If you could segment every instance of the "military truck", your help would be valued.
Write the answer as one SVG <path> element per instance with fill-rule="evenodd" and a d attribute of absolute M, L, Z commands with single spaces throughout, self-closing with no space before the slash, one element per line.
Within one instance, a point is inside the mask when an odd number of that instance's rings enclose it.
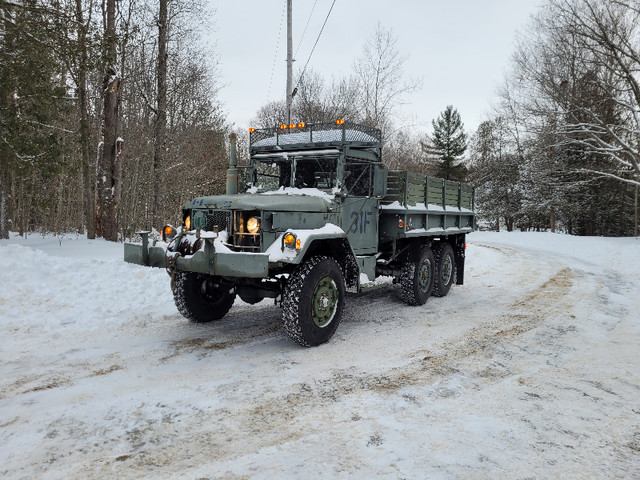
<path fill-rule="evenodd" d="M 347 290 L 357 292 L 380 276 L 390 276 L 399 285 L 402 298 L 410 305 L 423 305 L 430 296 L 445 297 L 453 284 L 464 284 L 465 236 L 474 229 L 474 190 L 467 185 L 404 171 L 390 171 L 382 161 L 381 130 L 339 120 L 335 123 L 295 124 L 265 129 L 250 129 L 250 161 L 246 193 L 239 194 L 235 138 L 232 134 L 226 195 L 198 197 L 183 206 L 181 226 L 164 226 L 161 240 L 150 241 L 149 231 L 141 232 L 142 244 L 125 243 L 124 257 L 127 262 L 167 269 L 176 306 L 180 313 L 193 322 L 208 322 L 220 319 L 228 313 L 237 297 L 250 305 L 271 297 L 282 307 L 284 331 L 294 340 L 303 346 L 315 346 L 329 341 L 340 323 Z"/>

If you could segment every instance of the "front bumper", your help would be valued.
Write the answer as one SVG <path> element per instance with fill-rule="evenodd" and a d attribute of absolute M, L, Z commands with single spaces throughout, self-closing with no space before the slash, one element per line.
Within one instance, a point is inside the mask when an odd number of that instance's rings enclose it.
<path fill-rule="evenodd" d="M 124 260 L 129 263 L 160 268 L 171 268 L 172 258 L 175 258 L 175 268 L 180 271 L 195 272 L 219 276 L 232 277 L 267 278 L 269 270 L 269 255 L 262 253 L 224 252 L 215 252 L 214 238 L 206 238 L 204 242 L 204 248 L 197 251 L 192 255 L 181 256 L 176 253 L 167 251 L 165 245 L 149 245 L 148 232 L 139 232 L 142 237 L 142 244 L 124 243 Z"/>

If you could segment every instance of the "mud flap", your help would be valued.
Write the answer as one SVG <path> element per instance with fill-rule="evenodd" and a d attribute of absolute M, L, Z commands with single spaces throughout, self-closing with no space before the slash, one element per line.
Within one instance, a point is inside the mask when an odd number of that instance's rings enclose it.
<path fill-rule="evenodd" d="M 456 265 L 456 285 L 463 285 L 464 283 L 465 255 L 466 256 L 465 248 L 466 242 L 466 234 L 455 235 L 455 242 L 453 246 L 454 250 L 454 254 Z"/>

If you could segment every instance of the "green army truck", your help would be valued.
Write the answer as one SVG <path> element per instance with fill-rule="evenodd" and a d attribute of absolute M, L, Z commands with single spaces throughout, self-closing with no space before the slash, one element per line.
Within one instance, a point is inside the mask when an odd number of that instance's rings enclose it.
<path fill-rule="evenodd" d="M 304 346 L 315 346 L 328 341 L 337 329 L 342 315 L 347 290 L 356 292 L 380 276 L 391 276 L 400 287 L 402 297 L 409 305 L 423 305 L 431 295 L 441 297 L 447 295 L 453 283 L 464 284 L 465 235 L 474 230 L 474 189 L 464 184 L 403 171 L 390 171 L 382 161 L 381 130 L 339 120 L 335 123 L 285 125 L 271 129 L 251 129 L 249 178 L 246 193 L 238 194 L 238 174 L 234 134 L 231 139 L 231 156 L 226 195 L 198 197 L 183 206 L 181 226 L 163 228 L 162 240 L 150 241 L 149 232 L 140 232 L 142 244 L 125 243 L 124 257 L 126 262 L 168 269 L 177 310 L 193 322 L 209 322 L 225 317 L 237 297 L 250 305 L 271 297 L 282 307 L 284 329 L 293 340 Z"/>

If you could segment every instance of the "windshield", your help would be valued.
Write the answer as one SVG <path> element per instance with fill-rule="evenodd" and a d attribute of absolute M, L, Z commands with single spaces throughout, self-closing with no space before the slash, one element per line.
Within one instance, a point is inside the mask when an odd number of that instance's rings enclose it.
<path fill-rule="evenodd" d="M 337 158 L 302 157 L 295 160 L 295 176 L 294 187 L 299 188 L 317 188 L 323 190 L 332 190 L 336 185 Z"/>
<path fill-rule="evenodd" d="M 254 185 L 260 190 L 267 191 L 276 190 L 282 186 L 289 186 L 291 175 L 291 161 L 288 159 L 266 159 L 264 160 L 259 160 L 255 162 L 255 174 Z"/>
<path fill-rule="evenodd" d="M 300 156 L 290 156 L 286 158 L 275 158 L 255 159 L 255 173 L 254 186 L 261 191 L 277 190 L 281 187 L 306 188 L 314 188 L 331 191 L 337 184 L 337 157 L 330 158 L 317 156 L 302 155 Z M 292 181 L 292 171 L 295 172 Z"/>

